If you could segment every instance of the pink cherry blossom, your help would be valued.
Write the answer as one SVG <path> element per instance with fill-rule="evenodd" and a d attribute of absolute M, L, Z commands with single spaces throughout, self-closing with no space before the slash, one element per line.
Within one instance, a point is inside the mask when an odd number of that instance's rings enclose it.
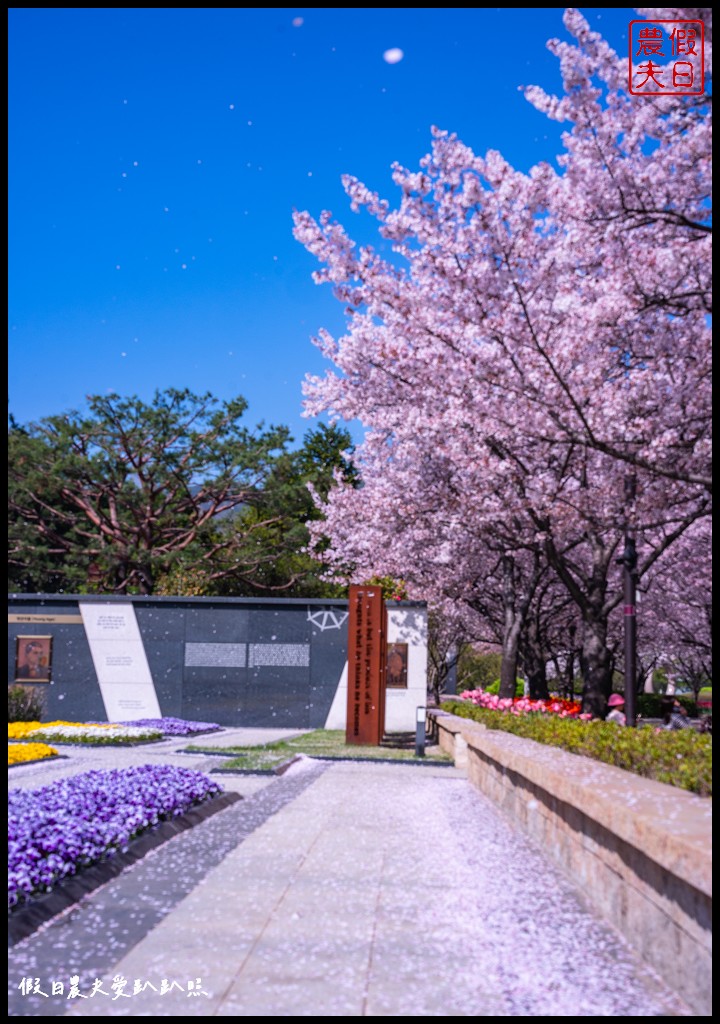
<path fill-rule="evenodd" d="M 697 544 L 711 511 L 710 176 L 710 104 L 681 97 L 635 98 L 626 91 L 626 55 L 618 56 L 573 8 L 564 17 L 576 43 L 550 42 L 560 64 L 565 94 L 554 98 L 531 86 L 525 94 L 542 112 L 569 125 L 557 169 L 542 163 L 521 174 L 494 150 L 480 157 L 449 132 L 434 128 L 431 151 L 415 171 L 395 165 L 396 207 L 351 176 L 343 179 L 352 209 L 375 217 L 383 248 L 359 246 L 330 214 L 295 216 L 295 235 L 320 262 L 315 281 L 330 284 L 347 312 L 346 332 L 338 339 L 323 330 L 316 342 L 334 369 L 306 380 L 306 413 L 362 422 L 366 432 L 355 458 L 363 486 L 337 485 L 324 505 L 325 520 L 313 526 L 315 540 L 329 538 L 323 554 L 329 569 L 359 582 L 377 574 L 406 580 L 409 596 L 429 600 L 436 610 L 465 608 L 475 638 L 502 648 L 501 699 L 513 697 L 518 663 L 541 674 L 550 660 L 571 670 L 576 657 L 584 680 L 584 713 L 601 715 L 622 636 L 621 552 L 626 525 L 637 536 L 639 585 L 647 582 L 657 601 L 674 590 L 675 606 L 688 603 L 673 582 L 673 551 L 691 550 L 693 565 L 706 566 L 706 547 Z M 640 629 L 645 642 L 673 655 L 673 639 L 649 616 Z M 637 497 L 625 506 L 624 481 L 634 473 Z M 699 590 L 707 594 L 709 574 L 700 570 Z"/>

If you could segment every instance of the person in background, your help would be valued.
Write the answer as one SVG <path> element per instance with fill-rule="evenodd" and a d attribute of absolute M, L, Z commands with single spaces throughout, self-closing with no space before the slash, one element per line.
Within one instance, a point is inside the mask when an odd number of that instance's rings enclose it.
<path fill-rule="evenodd" d="M 620 694 L 612 693 L 608 701 L 608 706 L 610 710 L 606 717 L 605 721 L 610 721 L 623 726 L 626 724 L 626 716 L 623 710 L 624 704 L 624 699 Z"/>
<path fill-rule="evenodd" d="M 676 697 L 667 695 L 662 698 L 661 705 L 661 714 L 663 722 L 663 727 L 668 730 L 676 730 L 692 728 L 692 724 L 688 716 L 687 710 Z"/>

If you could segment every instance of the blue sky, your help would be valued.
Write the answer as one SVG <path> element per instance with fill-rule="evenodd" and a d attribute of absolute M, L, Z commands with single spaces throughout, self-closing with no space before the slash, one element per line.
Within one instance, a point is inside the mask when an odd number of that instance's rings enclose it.
<path fill-rule="evenodd" d="M 302 378 L 327 366 L 310 339 L 322 327 L 341 334 L 344 315 L 329 288 L 318 288 L 310 278 L 316 262 L 292 237 L 292 209 L 331 210 L 353 233 L 367 230 L 349 208 L 339 178 L 352 173 L 394 203 L 398 196 L 390 178 L 393 161 L 414 168 L 429 148 L 432 124 L 454 132 L 480 154 L 493 147 L 520 169 L 559 153 L 561 128 L 529 106 L 517 87 L 534 83 L 559 90 L 558 64 L 544 45 L 551 36 L 566 38 L 561 8 L 543 9 L 141 9 L 22 8 L 9 12 L 9 410 L 20 424 L 84 406 L 86 395 L 113 392 L 150 401 L 156 388 L 185 387 L 224 399 L 243 395 L 249 403 L 247 421 L 289 425 L 297 441 L 317 421 L 302 419 Z M 580 8 L 592 24 L 623 54 L 634 9 Z M 401 48 L 403 59 L 389 64 L 383 54 Z"/>

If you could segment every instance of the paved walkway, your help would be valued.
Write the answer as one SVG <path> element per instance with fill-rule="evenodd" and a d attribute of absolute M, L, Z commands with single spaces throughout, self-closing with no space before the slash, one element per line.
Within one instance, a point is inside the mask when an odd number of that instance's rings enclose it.
<path fill-rule="evenodd" d="M 280 777 L 221 775 L 224 788 L 242 793 L 243 799 L 164 844 L 9 950 L 9 1007 L 11 1016 L 694 1016 L 651 970 L 642 966 L 624 940 L 585 906 L 575 887 L 451 766 L 333 763 L 302 759 Z M 167 741 L 152 748 L 73 752 L 67 761 L 11 769 L 10 786 L 43 785 L 53 775 L 160 759 L 208 771 L 223 760 L 177 753 L 188 741 Z M 266 741 L 283 733 L 239 729 L 206 738 L 212 745 Z M 80 994 L 68 999 L 73 978 Z M 36 985 L 46 996 L 25 993 Z"/>

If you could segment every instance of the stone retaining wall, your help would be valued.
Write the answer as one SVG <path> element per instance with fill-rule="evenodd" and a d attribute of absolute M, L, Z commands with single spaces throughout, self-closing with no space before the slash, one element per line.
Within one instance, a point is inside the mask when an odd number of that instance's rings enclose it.
<path fill-rule="evenodd" d="M 712 1015 L 712 801 L 595 761 L 496 730 L 438 711 L 429 711 L 430 725 L 440 746 L 465 770 L 470 781 L 515 821 L 571 877 L 601 915 L 609 921 L 699 1015 Z"/>

